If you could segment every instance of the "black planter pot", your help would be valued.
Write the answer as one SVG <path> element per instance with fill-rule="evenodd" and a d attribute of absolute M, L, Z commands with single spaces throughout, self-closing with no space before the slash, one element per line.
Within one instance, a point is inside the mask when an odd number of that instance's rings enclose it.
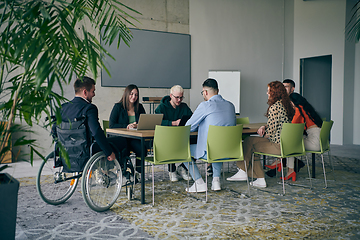
<path fill-rule="evenodd" d="M 19 182 L 8 174 L 6 173 L 0 173 L 0 220 L 1 224 L 0 225 L 0 239 L 15 239 L 16 224 L 17 210 L 17 203 L 19 186 Z"/>

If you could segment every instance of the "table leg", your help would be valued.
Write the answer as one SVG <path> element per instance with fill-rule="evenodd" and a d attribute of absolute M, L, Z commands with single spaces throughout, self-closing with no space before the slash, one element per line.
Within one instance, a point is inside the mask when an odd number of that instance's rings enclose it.
<path fill-rule="evenodd" d="M 312 178 L 315 178 L 315 155 L 316 154 L 312 153 Z"/>
<path fill-rule="evenodd" d="M 145 166 L 144 162 L 145 157 L 145 153 L 144 149 L 145 141 L 142 137 L 141 140 L 141 150 L 142 148 L 141 155 L 141 204 L 145 204 Z"/>

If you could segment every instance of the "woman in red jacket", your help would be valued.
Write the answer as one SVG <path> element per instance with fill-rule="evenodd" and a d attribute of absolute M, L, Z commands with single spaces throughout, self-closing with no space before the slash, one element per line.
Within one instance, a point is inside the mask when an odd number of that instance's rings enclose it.
<path fill-rule="evenodd" d="M 290 95 L 290 99 L 292 102 L 295 110 L 295 114 L 292 120 L 292 123 L 305 123 L 305 127 L 306 135 L 304 135 L 304 144 L 306 150 L 312 150 L 316 151 L 320 150 L 320 131 L 322 124 L 322 120 L 321 118 L 312 106 L 304 97 L 297 93 L 293 93 Z M 292 179 L 292 181 L 296 181 L 296 173 L 294 170 L 294 158 L 287 158 L 287 175 L 284 180 Z"/>

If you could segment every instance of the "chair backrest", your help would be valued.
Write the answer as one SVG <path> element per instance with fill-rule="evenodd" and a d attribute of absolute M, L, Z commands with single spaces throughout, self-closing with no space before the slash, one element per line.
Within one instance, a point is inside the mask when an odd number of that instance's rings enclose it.
<path fill-rule="evenodd" d="M 242 135 L 243 125 L 240 125 L 234 126 L 216 126 L 210 125 L 207 138 L 207 158 L 208 162 L 222 162 L 238 160 L 243 160 Z M 218 160 L 223 159 L 220 161 Z"/>
<path fill-rule="evenodd" d="M 190 144 L 190 126 L 164 126 L 156 125 L 155 130 L 153 143 L 154 159 L 154 164 L 164 164 L 176 162 L 187 162 L 191 161 Z"/>
<path fill-rule="evenodd" d="M 103 120 L 103 129 L 106 136 L 106 129 L 110 128 L 109 127 L 109 120 Z"/>
<path fill-rule="evenodd" d="M 285 157 L 286 156 L 296 155 L 303 154 L 305 155 L 305 150 L 303 136 L 304 129 L 305 123 L 297 123 L 299 124 L 291 123 L 284 123 L 282 129 L 280 139 L 281 155 Z"/>
<path fill-rule="evenodd" d="M 236 118 L 236 124 L 249 124 L 250 123 L 249 118 L 250 117 L 244 117 L 242 118 Z"/>
<path fill-rule="evenodd" d="M 330 132 L 333 125 L 333 121 L 332 120 L 330 121 L 323 121 L 320 133 L 320 142 L 321 152 L 325 152 L 329 150 L 330 148 Z"/>

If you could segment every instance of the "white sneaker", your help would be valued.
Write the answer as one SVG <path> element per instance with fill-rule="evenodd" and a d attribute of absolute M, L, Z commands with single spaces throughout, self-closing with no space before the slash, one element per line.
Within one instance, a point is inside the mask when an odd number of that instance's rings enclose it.
<path fill-rule="evenodd" d="M 191 180 L 191 176 L 187 174 L 189 173 L 187 171 L 183 166 L 179 166 L 177 169 L 178 174 L 185 180 Z"/>
<path fill-rule="evenodd" d="M 262 188 L 266 188 L 267 185 L 266 184 L 265 178 L 256 178 L 258 179 L 252 182 L 250 182 L 250 185 L 256 187 Z"/>
<path fill-rule="evenodd" d="M 205 192 L 207 191 L 207 187 L 206 183 L 198 184 L 196 182 L 188 189 L 187 187 L 185 190 L 190 193 L 201 192 Z M 195 187 L 196 185 L 196 189 Z"/>
<path fill-rule="evenodd" d="M 169 172 L 169 175 L 170 181 L 174 182 L 178 181 L 178 178 L 176 172 Z"/>
<path fill-rule="evenodd" d="M 228 181 L 246 181 L 248 178 L 247 174 L 246 173 L 246 172 L 239 168 L 238 167 L 238 172 L 234 175 L 231 177 L 227 178 Z"/>
<path fill-rule="evenodd" d="M 211 190 L 218 191 L 220 191 L 221 190 L 220 181 L 219 177 L 214 177 L 212 183 L 212 185 Z"/>

